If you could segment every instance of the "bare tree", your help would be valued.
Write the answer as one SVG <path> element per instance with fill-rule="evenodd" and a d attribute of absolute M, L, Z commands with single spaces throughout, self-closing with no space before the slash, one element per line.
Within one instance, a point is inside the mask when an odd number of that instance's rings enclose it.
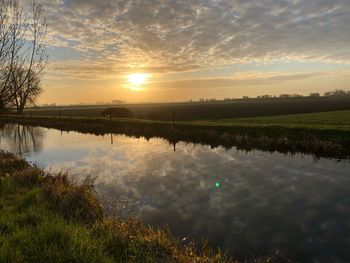
<path fill-rule="evenodd" d="M 22 114 L 25 106 L 29 105 L 34 103 L 37 97 L 42 93 L 42 89 L 40 85 L 40 76 L 33 71 L 28 72 L 24 70 L 20 69 L 13 69 L 10 79 L 9 83 L 9 89 L 15 92 L 12 97 L 10 106 L 12 106 L 16 108 L 18 114 Z"/>
<path fill-rule="evenodd" d="M 7 55 L 8 45 L 7 40 L 8 42 L 8 37 L 7 22 L 9 1 L 7 0 L 0 0 L 0 62 L 1 62 L 0 66 L 2 66 L 5 61 L 6 55 Z"/>
<path fill-rule="evenodd" d="M 3 105 L 16 105 L 18 113 L 22 113 L 24 106 L 37 97 L 39 84 L 44 70 L 47 64 L 47 56 L 44 44 L 47 28 L 46 21 L 43 14 L 43 9 L 41 5 L 36 4 L 35 0 L 31 1 L 29 6 L 20 5 L 20 0 L 0 0 L 4 8 L 0 12 L 2 15 L 2 22 L 3 26 L 0 43 L 3 43 L 4 49 L 2 57 L 4 63 L 0 71 L 0 100 Z"/>
<path fill-rule="evenodd" d="M 0 0 L 0 111 L 5 105 L 7 99 L 8 101 L 8 91 L 5 84 L 8 74 L 10 59 L 9 60 L 10 54 L 10 41 L 9 18 L 9 14 L 10 0 Z"/>

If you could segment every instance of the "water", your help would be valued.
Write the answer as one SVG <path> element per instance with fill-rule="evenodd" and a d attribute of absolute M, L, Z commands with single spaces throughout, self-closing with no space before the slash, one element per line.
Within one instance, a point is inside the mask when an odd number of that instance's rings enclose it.
<path fill-rule="evenodd" d="M 300 262 L 350 262 L 350 162 L 324 159 L 315 160 L 311 155 L 288 155 L 258 151 L 244 152 L 233 149 L 212 148 L 208 146 L 180 143 L 175 146 L 162 139 L 151 139 L 133 138 L 121 135 L 95 136 L 73 132 L 67 133 L 51 129 L 6 125 L 0 133 L 0 148 L 22 155 L 28 160 L 50 170 L 69 170 L 74 180 L 81 181 L 89 175 L 96 176 L 96 188 L 109 212 L 125 217 L 133 216 L 145 223 L 155 226 L 163 226 L 168 225 L 173 233 L 180 238 L 191 236 L 198 240 L 206 238 L 213 247 L 219 246 L 229 251 L 234 256 L 243 257 L 250 252 L 258 255 L 278 250 L 287 257 Z"/>

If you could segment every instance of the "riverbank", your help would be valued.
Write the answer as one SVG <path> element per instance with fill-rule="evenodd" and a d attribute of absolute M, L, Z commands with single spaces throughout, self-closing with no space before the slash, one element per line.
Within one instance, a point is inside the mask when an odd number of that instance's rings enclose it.
<path fill-rule="evenodd" d="M 286 117 L 281 116 L 271 117 L 237 119 L 216 121 L 176 122 L 174 126 L 172 122 L 129 119 L 117 119 L 78 117 L 44 117 L 18 116 L 14 115 L 8 116 L 1 116 L 2 123 L 15 123 L 24 125 L 39 126 L 67 131 L 75 131 L 100 135 L 112 133 L 123 134 L 130 136 L 150 138 L 155 137 L 164 138 L 174 145 L 180 141 L 211 145 L 212 147 L 221 146 L 228 148 L 234 147 L 244 150 L 252 150 L 257 149 L 271 152 L 275 151 L 294 154 L 299 153 L 312 154 L 316 157 L 342 158 L 350 158 L 350 126 L 328 122 L 342 113 L 337 120 L 341 123 L 344 118 L 344 112 L 318 113 L 317 123 L 312 123 L 312 114 L 291 115 Z M 346 111 L 345 115 L 350 117 L 350 111 Z"/>
<path fill-rule="evenodd" d="M 75 185 L 69 182 L 66 175 L 62 174 L 53 175 L 29 164 L 25 160 L 18 158 L 11 154 L 0 152 L 0 262 L 234 262 L 228 260 L 219 252 L 217 253 L 207 247 L 198 254 L 193 245 L 184 246 L 172 236 L 167 230 L 150 228 L 133 219 L 125 221 L 115 218 L 108 218 L 104 212 L 93 189 L 93 180 L 87 179 L 83 185 Z"/>

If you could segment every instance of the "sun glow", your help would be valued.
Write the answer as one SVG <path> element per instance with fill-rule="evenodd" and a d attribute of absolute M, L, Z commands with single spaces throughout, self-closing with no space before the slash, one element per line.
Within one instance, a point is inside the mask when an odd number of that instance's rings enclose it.
<path fill-rule="evenodd" d="M 146 84 L 150 76 L 149 74 L 141 73 L 134 73 L 136 74 L 131 74 L 127 76 L 127 79 L 129 83 L 128 88 L 132 90 L 139 91 L 143 90 L 144 88 L 143 89 L 142 85 Z"/>

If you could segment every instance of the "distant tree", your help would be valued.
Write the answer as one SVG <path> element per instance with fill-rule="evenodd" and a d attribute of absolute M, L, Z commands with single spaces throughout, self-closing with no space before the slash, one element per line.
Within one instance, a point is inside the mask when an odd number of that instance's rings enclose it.
<path fill-rule="evenodd" d="M 325 92 L 324 95 L 326 97 L 339 97 L 350 96 L 350 92 L 347 92 L 343 90 L 335 90 L 333 91 Z"/>
<path fill-rule="evenodd" d="M 289 98 L 292 97 L 288 94 L 281 94 L 280 93 L 279 98 Z"/>
<path fill-rule="evenodd" d="M 33 99 L 37 97 L 37 89 L 32 89 L 28 87 L 39 87 L 33 84 L 39 82 L 47 63 L 47 55 L 45 50 L 44 41 L 46 34 L 46 30 L 47 26 L 46 21 L 43 15 L 43 9 L 41 5 L 36 4 L 35 0 L 29 1 L 25 7 L 26 1 L 16 0 L 0 0 L 0 107 L 11 106 L 16 99 L 21 94 L 26 94 L 29 90 L 33 90 L 33 96 L 27 95 L 23 97 L 26 101 L 20 105 L 25 105 Z"/>
<path fill-rule="evenodd" d="M 308 96 L 313 97 L 320 97 L 320 93 L 310 93 L 310 95 Z"/>
<path fill-rule="evenodd" d="M 104 110 L 100 113 L 101 117 L 110 117 L 127 118 L 131 118 L 133 117 L 133 113 L 129 110 L 127 108 L 123 108 L 119 107 L 117 108 L 108 108 Z"/>

